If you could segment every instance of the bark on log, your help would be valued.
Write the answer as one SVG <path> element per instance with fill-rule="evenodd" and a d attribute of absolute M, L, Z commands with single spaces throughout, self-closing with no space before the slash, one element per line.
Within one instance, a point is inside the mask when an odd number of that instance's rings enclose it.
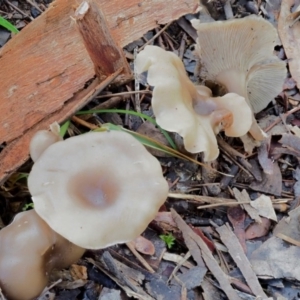
<path fill-rule="evenodd" d="M 27 26 L 0 50 L 0 111 L 1 115 L 0 132 L 0 144 L 7 143 L 7 145 L 0 154 L 0 183 L 18 167 L 28 159 L 28 145 L 30 138 L 36 130 L 48 127 L 52 121 L 57 120 L 61 122 L 67 118 L 84 104 L 99 84 L 98 78 L 86 88 L 86 83 L 91 81 L 95 76 L 94 65 L 86 49 L 74 22 L 71 17 L 74 13 L 74 8 L 77 4 L 77 0 L 56 0 L 50 6 L 47 11 Z M 176 19 L 185 14 L 195 12 L 198 7 L 198 0 L 177 1 L 171 0 L 95 0 L 96 4 L 106 17 L 108 26 L 114 40 L 122 47 L 133 41 L 152 28 Z M 68 111 L 68 103 L 73 103 L 73 109 Z"/>

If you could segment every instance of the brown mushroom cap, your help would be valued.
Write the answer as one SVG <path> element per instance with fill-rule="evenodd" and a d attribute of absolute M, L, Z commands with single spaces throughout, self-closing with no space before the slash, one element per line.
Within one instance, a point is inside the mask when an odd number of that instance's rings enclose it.
<path fill-rule="evenodd" d="M 224 129 L 227 136 L 240 136 L 247 133 L 252 123 L 252 113 L 244 98 L 236 94 L 232 93 L 226 95 L 222 97 L 213 98 L 210 90 L 206 87 L 194 85 L 187 76 L 182 62 L 174 53 L 166 51 L 159 47 L 153 46 L 147 46 L 137 56 L 135 64 L 139 73 L 148 70 L 148 83 L 154 87 L 152 99 L 152 107 L 158 124 L 163 128 L 172 132 L 176 132 L 183 137 L 184 145 L 187 151 L 193 153 L 204 152 L 204 160 L 208 161 L 213 160 L 218 156 L 219 151 L 215 135 Z"/>
<path fill-rule="evenodd" d="M 257 113 L 266 107 L 274 97 L 280 93 L 287 73 L 286 64 L 273 54 L 278 38 L 276 30 L 269 22 L 258 16 L 252 15 L 244 18 L 210 23 L 200 23 L 199 20 L 192 20 L 192 24 L 198 32 L 198 37 L 197 44 L 202 66 L 201 75 L 203 78 L 223 84 L 229 92 L 233 92 L 245 97 L 253 112 Z M 262 139 L 266 136 L 261 130 L 253 117 L 253 124 L 249 132 L 257 139 Z"/>
<path fill-rule="evenodd" d="M 85 248 L 96 249 L 107 247 L 114 244 L 126 242 L 134 239 L 144 231 L 166 199 L 168 192 L 168 185 L 162 174 L 161 166 L 157 160 L 147 152 L 144 146 L 127 133 L 112 131 L 110 132 L 93 132 L 70 138 L 64 141 L 58 142 L 47 148 L 34 165 L 28 179 L 28 185 L 37 213 L 48 223 L 51 228 L 75 244 Z"/>
<path fill-rule="evenodd" d="M 55 232 L 38 216 L 34 210 L 31 210 L 17 214 L 12 223 L 4 228 L 0 232 L 0 286 L 6 296 L 11 300 L 28 300 L 38 296 L 46 286 L 48 281 L 48 275 L 54 268 L 59 269 L 64 268 L 77 261 L 84 254 L 84 249 L 74 245 Z"/>

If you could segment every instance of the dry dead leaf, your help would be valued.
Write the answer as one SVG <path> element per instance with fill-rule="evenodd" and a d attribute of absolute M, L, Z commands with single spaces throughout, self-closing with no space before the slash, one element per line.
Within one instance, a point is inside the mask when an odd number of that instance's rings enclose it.
<path fill-rule="evenodd" d="M 163 222 L 168 224 L 174 227 L 176 227 L 176 223 L 174 221 L 170 212 L 158 212 L 156 215 L 154 220 L 157 222 Z"/>
<path fill-rule="evenodd" d="M 269 174 L 273 174 L 274 168 L 274 164 L 273 160 L 269 158 L 269 151 L 268 151 L 270 139 L 269 138 L 263 141 L 262 141 L 260 146 L 258 149 L 258 160 L 260 164 L 263 169 L 264 173 Z"/>
<path fill-rule="evenodd" d="M 278 32 L 285 51 L 286 57 L 288 58 L 289 70 L 291 74 L 293 79 L 297 82 L 297 87 L 300 88 L 300 31 L 300 27 L 298 23 L 293 24 L 295 17 L 292 13 L 297 6 L 296 1 L 294 0 L 282 0 L 280 13 L 278 21 Z"/>
<path fill-rule="evenodd" d="M 251 254 L 250 262 L 256 274 L 261 278 L 267 279 L 276 278 L 287 278 L 292 280 L 295 279 L 300 281 L 300 266 L 299 262 L 300 252 L 300 247 L 292 246 L 281 239 L 276 237 L 272 237 L 265 242 L 256 250 Z"/>
<path fill-rule="evenodd" d="M 277 162 L 274 162 L 273 170 L 273 174 L 269 174 L 263 173 L 262 176 L 263 177 L 261 182 L 255 181 L 254 181 L 250 184 L 250 188 L 256 191 L 273 195 L 277 196 L 281 196 L 282 190 L 282 174 Z"/>
<path fill-rule="evenodd" d="M 109 288 L 104 287 L 101 292 L 100 296 L 99 296 L 98 300 L 122 300 L 122 298 L 120 294 L 120 290 L 109 289 Z"/>
<path fill-rule="evenodd" d="M 262 129 L 266 129 L 267 128 L 276 121 L 278 117 L 274 115 L 267 115 L 258 121 L 258 123 Z M 281 122 L 274 126 L 268 131 L 268 135 L 280 135 L 287 132 L 287 131 L 283 123 Z"/>
<path fill-rule="evenodd" d="M 247 250 L 245 240 L 245 226 L 244 228 L 245 215 L 244 210 L 239 206 L 235 207 L 229 207 L 227 210 L 227 216 L 234 229 L 234 232 L 242 247 L 246 254 Z"/>
<path fill-rule="evenodd" d="M 199 236 L 195 234 L 189 226 L 185 222 L 177 213 L 174 209 L 171 209 L 172 214 L 173 218 L 176 223 L 178 227 L 182 232 L 185 242 L 197 264 L 201 263 L 202 257 L 206 265 L 218 281 L 222 290 L 226 294 L 229 299 L 234 300 L 240 300 L 240 299 L 235 290 L 231 286 L 227 275 L 223 271 L 207 246 Z"/>
<path fill-rule="evenodd" d="M 256 209 L 255 209 L 249 204 L 241 204 L 250 217 L 258 223 L 260 223 L 262 222 L 260 217 Z M 233 188 L 233 192 L 235 197 L 238 202 L 244 202 L 248 201 L 250 202 L 251 200 L 249 195 L 245 189 L 240 192 L 237 188 Z"/>
<path fill-rule="evenodd" d="M 147 239 L 142 236 L 140 236 L 138 237 L 132 241 L 133 244 L 136 250 L 141 253 L 148 255 L 154 255 L 155 253 L 155 248 L 153 244 L 150 240 Z"/>
<path fill-rule="evenodd" d="M 258 212 L 260 216 L 273 220 L 277 222 L 277 217 L 275 211 L 273 207 L 272 202 L 270 197 L 265 195 L 262 195 L 255 200 L 250 203 L 252 207 L 254 207 Z"/>
<path fill-rule="evenodd" d="M 228 224 L 220 227 L 216 229 L 219 234 L 222 241 L 228 249 L 231 256 L 239 268 L 252 291 L 255 295 L 264 299 L 267 297 L 262 288 L 256 276 L 252 269 L 252 267 L 247 258 L 243 250 L 243 249 L 239 243 L 237 238 L 231 230 Z"/>
<path fill-rule="evenodd" d="M 298 137 L 300 138 L 300 128 L 297 126 L 287 125 L 287 126 L 290 130 L 291 131 Z"/>
<path fill-rule="evenodd" d="M 300 214 L 300 207 L 297 207 L 297 208 L 289 212 L 289 216 L 283 217 L 280 221 L 275 227 L 273 232 L 275 236 L 276 235 L 280 233 L 290 237 L 296 240 L 300 241 L 300 228 L 299 224 Z"/>
<path fill-rule="evenodd" d="M 250 240 L 256 238 L 264 236 L 268 233 L 271 225 L 271 221 L 267 218 L 263 218 L 262 216 L 261 221 L 262 222 L 258 223 L 256 222 L 247 227 L 246 231 L 245 232 L 245 236 L 246 240 Z"/>

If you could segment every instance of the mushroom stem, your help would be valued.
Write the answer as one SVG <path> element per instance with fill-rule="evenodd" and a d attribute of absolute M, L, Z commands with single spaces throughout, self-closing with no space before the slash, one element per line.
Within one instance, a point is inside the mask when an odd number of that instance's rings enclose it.
<path fill-rule="evenodd" d="M 251 104 L 248 97 L 247 88 L 246 81 L 247 83 L 246 77 L 246 73 L 235 69 L 228 69 L 219 73 L 216 77 L 216 81 L 217 81 L 226 87 L 229 93 L 230 92 L 235 93 L 245 98 L 250 108 L 252 108 Z M 267 136 L 257 123 L 256 119 L 255 118 L 253 114 L 252 119 L 252 124 L 250 130 L 249 128 L 249 132 L 254 139 L 260 141 L 266 138 Z"/>
<path fill-rule="evenodd" d="M 235 93 L 241 96 L 245 97 L 246 100 L 250 107 L 251 107 L 247 98 L 246 73 L 238 70 L 232 69 L 228 69 L 219 73 L 216 77 L 216 81 L 217 81 L 226 87 L 227 91 L 230 92 Z"/>

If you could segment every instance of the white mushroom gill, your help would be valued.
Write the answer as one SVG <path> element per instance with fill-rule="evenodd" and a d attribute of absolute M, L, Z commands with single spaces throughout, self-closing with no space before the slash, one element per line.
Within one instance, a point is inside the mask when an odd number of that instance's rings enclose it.
<path fill-rule="evenodd" d="M 277 32 L 271 23 L 258 16 L 252 15 L 241 19 L 203 23 L 198 20 L 191 21 L 198 34 L 197 47 L 201 62 L 201 77 L 205 79 L 219 83 L 225 86 L 228 92 L 236 93 L 244 97 L 255 114 L 263 109 L 282 91 L 282 87 L 287 73 L 286 64 L 274 55 L 274 48 L 277 44 L 278 38 Z M 253 123 L 250 130 L 250 134 L 257 140 L 263 140 L 267 135 L 261 130 L 253 115 Z"/>

